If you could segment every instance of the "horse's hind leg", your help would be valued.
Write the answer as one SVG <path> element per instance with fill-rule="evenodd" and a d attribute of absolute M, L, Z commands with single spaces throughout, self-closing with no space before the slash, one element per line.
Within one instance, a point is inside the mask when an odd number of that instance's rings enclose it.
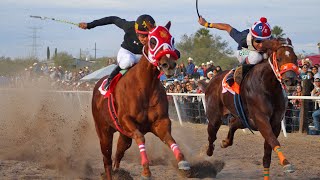
<path fill-rule="evenodd" d="M 115 170 L 119 168 L 121 159 L 122 159 L 126 150 L 130 148 L 132 143 L 132 139 L 122 134 L 120 134 L 119 137 L 117 145 L 117 148 L 115 158 L 115 162 L 113 167 L 114 169 Z"/>
<path fill-rule="evenodd" d="M 218 116 L 213 116 L 213 118 L 211 119 L 209 119 L 209 121 L 207 129 L 208 135 L 208 139 L 209 143 L 207 149 L 207 154 L 208 156 L 212 156 L 213 155 L 214 147 L 214 142 L 217 138 L 217 133 L 222 123 L 221 116 L 217 115 Z"/>
<path fill-rule="evenodd" d="M 186 177 L 190 175 L 190 166 L 188 162 L 186 161 L 184 156 L 176 142 L 173 138 L 171 134 L 171 122 L 169 118 L 165 118 L 167 119 L 162 119 L 155 122 L 152 127 L 152 132 L 161 139 L 161 141 L 168 145 L 171 149 L 173 152 L 176 159 L 178 163 L 178 168 L 186 173 Z"/>
<path fill-rule="evenodd" d="M 226 139 L 222 140 L 221 145 L 222 148 L 225 148 L 232 145 L 233 144 L 234 134 L 236 130 L 242 127 L 242 123 L 241 122 L 238 118 L 232 117 L 229 122 L 229 130 L 228 135 Z"/>

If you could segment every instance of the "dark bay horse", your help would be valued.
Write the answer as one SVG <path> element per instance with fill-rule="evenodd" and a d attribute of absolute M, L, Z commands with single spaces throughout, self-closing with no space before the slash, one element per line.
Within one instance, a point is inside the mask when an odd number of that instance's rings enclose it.
<path fill-rule="evenodd" d="M 270 58 L 264 60 L 260 63 L 256 65 L 251 69 L 243 80 L 240 86 L 240 94 L 245 112 L 248 118 L 249 124 L 252 129 L 260 131 L 265 140 L 264 145 L 264 155 L 263 159 L 264 173 L 265 180 L 269 179 L 269 169 L 271 161 L 271 154 L 273 149 L 277 153 L 281 164 L 286 172 L 294 172 L 293 167 L 285 157 L 281 151 L 280 144 L 277 139 L 281 129 L 281 121 L 284 116 L 288 101 L 287 97 L 282 87 L 286 85 L 295 85 L 297 81 L 298 68 L 297 63 L 297 57 L 293 50 L 290 38 L 285 41 L 276 39 L 266 41 L 263 44 L 267 51 Z M 228 70 L 214 77 L 208 84 L 202 84 L 205 92 L 207 115 L 209 121 L 207 130 L 209 144 L 207 150 L 207 155 L 212 156 L 214 148 L 214 142 L 217 138 L 216 134 L 222 123 L 222 117 L 231 113 L 234 117 L 229 123 L 229 130 L 227 138 L 221 142 L 221 147 L 225 148 L 232 145 L 235 131 L 240 128 L 246 128 L 239 119 L 234 104 L 233 96 L 230 92 L 222 93 L 222 81 Z"/>
<path fill-rule="evenodd" d="M 117 145 L 113 168 L 115 169 L 119 168 L 120 162 L 123 157 L 125 152 L 131 145 L 133 139 L 139 147 L 143 169 L 141 176 L 142 179 L 148 179 L 152 176 L 149 167 L 149 161 L 147 157 L 145 145 L 145 139 L 144 135 L 148 132 L 152 132 L 163 142 L 171 148 L 178 163 L 178 169 L 190 175 L 190 165 L 185 159 L 183 155 L 171 134 L 171 121 L 168 115 L 168 103 L 165 90 L 158 77 L 161 71 L 168 77 L 172 76 L 174 73 L 178 57 L 174 48 L 173 39 L 169 32 L 170 22 L 164 27 L 158 26 L 152 29 L 148 23 L 149 35 L 149 41 L 143 50 L 143 55 L 138 63 L 129 70 L 119 81 L 113 93 L 114 100 L 114 104 L 118 117 L 119 123 L 124 133 L 120 133 Z M 112 169 L 112 153 L 113 135 L 118 129 L 114 124 L 111 116 L 108 111 L 108 98 L 105 98 L 98 90 L 103 81 L 107 77 L 103 77 L 96 85 L 93 91 L 92 107 L 92 111 L 95 123 L 96 131 L 100 140 L 100 144 L 103 157 L 104 166 L 107 179 L 112 179 L 111 173 Z"/>

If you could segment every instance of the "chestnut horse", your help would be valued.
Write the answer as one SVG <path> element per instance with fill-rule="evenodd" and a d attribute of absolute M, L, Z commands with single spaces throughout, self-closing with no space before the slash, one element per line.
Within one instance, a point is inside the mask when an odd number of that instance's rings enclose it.
<path fill-rule="evenodd" d="M 285 85 L 295 85 L 297 81 L 298 68 L 297 63 L 297 57 L 293 49 L 290 38 L 285 41 L 278 39 L 263 41 L 263 47 L 265 47 L 270 58 L 262 61 L 251 69 L 242 81 L 240 88 L 240 95 L 242 102 L 250 127 L 254 130 L 259 130 L 265 140 L 264 145 L 264 153 L 263 162 L 265 179 L 269 178 L 269 169 L 271 161 L 271 154 L 273 149 L 277 153 L 281 164 L 286 172 L 294 172 L 293 167 L 285 157 L 281 151 L 279 142 L 277 139 L 281 129 L 281 121 L 284 116 L 288 101 L 286 94 L 284 92 Z M 228 114 L 232 114 L 234 118 L 229 122 L 229 130 L 227 138 L 221 142 L 221 147 L 225 148 L 232 145 L 235 131 L 240 128 L 246 128 L 239 119 L 235 108 L 233 96 L 230 92 L 222 93 L 222 81 L 228 70 L 214 77 L 208 84 L 202 83 L 205 93 L 207 116 L 209 121 L 207 129 L 209 142 L 207 150 L 207 155 L 212 156 L 214 148 L 214 142 L 217 138 L 216 134 L 222 123 L 222 117 Z"/>
<path fill-rule="evenodd" d="M 122 130 L 119 137 L 114 161 L 113 170 L 118 169 L 125 152 L 131 146 L 133 138 L 139 147 L 141 158 L 141 162 L 143 169 L 141 176 L 142 179 L 148 179 L 152 176 L 149 167 L 149 161 L 147 157 L 145 145 L 145 139 L 144 135 L 148 132 L 152 132 L 163 142 L 171 148 L 178 163 L 178 169 L 190 175 L 190 165 L 185 159 L 183 155 L 171 134 L 171 121 L 168 114 L 168 102 L 165 90 L 158 77 L 160 74 L 160 69 L 167 77 L 171 77 L 174 73 L 178 57 L 174 48 L 173 39 L 169 32 L 170 22 L 165 27 L 159 26 L 153 28 L 147 23 L 149 31 L 149 39 L 148 44 L 143 47 L 143 55 L 138 63 L 129 70 L 119 81 L 113 92 L 115 110 L 118 116 L 119 124 Z M 103 161 L 107 179 L 112 179 L 111 173 L 112 167 L 112 154 L 113 134 L 119 129 L 114 125 L 113 120 L 108 111 L 108 98 L 105 98 L 98 90 L 106 76 L 98 81 L 93 91 L 92 106 L 92 111 L 95 123 L 96 131 L 98 135 L 103 156 Z"/>

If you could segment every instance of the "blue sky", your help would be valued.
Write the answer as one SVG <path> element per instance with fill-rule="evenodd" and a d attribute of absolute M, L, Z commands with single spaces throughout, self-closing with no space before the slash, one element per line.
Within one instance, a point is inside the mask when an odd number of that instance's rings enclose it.
<path fill-rule="evenodd" d="M 197 17 L 195 7 L 195 0 L 157 0 L 153 1 L 147 0 L 92 0 L 88 1 L 80 0 L 23 0 L 0 0 L 0 56 L 4 56 L 16 58 L 30 56 L 32 48 L 32 27 L 42 28 L 37 31 L 37 42 L 39 46 L 37 51 L 39 58 L 45 58 L 47 45 L 51 48 L 52 52 L 55 47 L 59 52 L 65 51 L 71 54 L 75 57 L 79 57 L 80 48 L 87 51 L 93 56 L 94 43 L 97 43 L 97 57 L 108 56 L 116 56 L 118 50 L 123 38 L 123 31 L 112 25 L 99 27 L 89 30 L 83 30 L 73 26 L 48 20 L 44 21 L 36 19 L 29 18 L 30 15 L 37 15 L 72 21 L 73 22 L 90 22 L 93 20 L 108 16 L 113 15 L 130 20 L 134 20 L 141 14 L 149 14 L 153 16 L 158 25 L 163 25 L 170 20 L 172 21 L 171 31 L 177 42 L 183 34 L 191 34 L 201 27 L 197 22 Z M 199 0 L 199 12 L 209 21 L 228 23 L 237 29 L 242 30 L 248 28 L 257 20 L 262 16 L 266 16 L 271 26 L 277 25 L 282 27 L 287 36 L 292 40 L 296 53 L 300 53 L 304 51 L 307 53 L 318 53 L 317 44 L 320 40 L 320 27 L 319 14 L 320 0 L 284 0 L 280 1 L 276 0 L 244 0 L 240 1 L 232 0 L 217 1 L 207 0 Z M 213 29 L 210 29 L 211 33 L 219 35 L 225 40 L 229 42 L 229 46 L 236 50 L 236 44 L 229 36 L 226 32 Z"/>

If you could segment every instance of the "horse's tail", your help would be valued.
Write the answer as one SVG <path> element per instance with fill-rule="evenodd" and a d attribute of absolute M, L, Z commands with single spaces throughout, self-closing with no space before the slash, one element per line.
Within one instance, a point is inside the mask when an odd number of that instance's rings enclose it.
<path fill-rule="evenodd" d="M 208 83 L 204 80 L 199 80 L 198 83 L 198 87 L 199 87 L 201 91 L 205 93 L 208 85 L 210 83 Z"/>

